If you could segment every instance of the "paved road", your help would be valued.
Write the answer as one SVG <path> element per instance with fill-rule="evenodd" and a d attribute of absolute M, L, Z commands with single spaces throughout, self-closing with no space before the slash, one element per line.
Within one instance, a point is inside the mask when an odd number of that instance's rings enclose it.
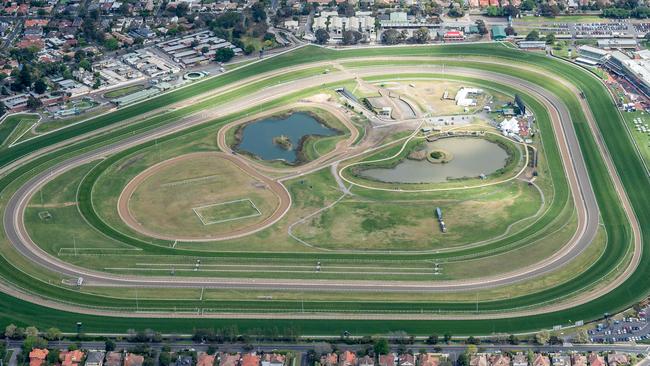
<path fill-rule="evenodd" d="M 508 76 L 458 68 L 451 69 L 447 67 L 444 72 L 477 77 L 519 87 L 536 96 L 549 108 L 555 127 L 567 173 L 578 209 L 583 214 L 581 228 L 570 244 L 554 258 L 542 262 L 542 266 L 494 278 L 466 281 L 445 281 L 430 283 L 347 281 L 254 280 L 246 279 L 181 278 L 139 277 L 113 275 L 75 267 L 50 256 L 35 245 L 26 233 L 22 220 L 24 208 L 32 194 L 47 181 L 67 170 L 97 158 L 187 127 L 199 122 L 195 120 L 187 120 L 153 130 L 142 135 L 131 137 L 120 142 L 76 157 L 64 162 L 47 172 L 43 172 L 23 185 L 11 199 L 5 212 L 4 221 L 7 235 L 17 250 L 39 265 L 71 277 L 83 276 L 88 284 L 110 286 L 243 288 L 286 289 L 298 290 L 377 291 L 425 291 L 429 292 L 470 290 L 509 284 L 532 278 L 559 268 L 580 254 L 591 242 L 596 232 L 598 223 L 598 210 L 570 117 L 563 103 L 553 95 L 539 87 Z M 412 73 L 414 68 L 404 67 L 389 71 L 385 67 L 376 69 L 368 68 L 362 72 L 365 76 L 401 72 Z M 281 95 L 276 88 L 270 88 L 247 98 L 247 104 L 265 98 L 265 94 L 275 97 Z M 336 73 L 318 77 L 319 84 L 336 80 Z M 304 81 L 292 83 L 291 90 L 301 89 L 307 86 Z"/>

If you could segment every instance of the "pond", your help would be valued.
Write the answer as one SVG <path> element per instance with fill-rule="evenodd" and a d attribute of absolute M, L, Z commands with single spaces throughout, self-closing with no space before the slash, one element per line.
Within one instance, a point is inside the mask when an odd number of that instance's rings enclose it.
<path fill-rule="evenodd" d="M 405 159 L 392 168 L 374 168 L 361 171 L 360 176 L 384 182 L 397 183 L 440 183 L 448 180 L 469 177 L 477 177 L 482 174 L 488 175 L 505 166 L 508 158 L 507 152 L 497 144 L 481 138 L 455 137 L 442 139 L 432 142 L 426 142 L 428 151 L 439 149 L 446 151 L 453 155 L 453 159 L 449 162 L 444 164 L 433 164 L 426 160 L 415 160 Z"/>
<path fill-rule="evenodd" d="M 340 133 L 336 130 L 328 127 L 321 123 L 314 117 L 308 113 L 301 112 L 297 112 L 284 117 L 271 117 L 245 125 L 241 132 L 240 142 L 236 149 L 247 152 L 263 160 L 282 160 L 288 163 L 295 163 L 298 159 L 302 143 L 307 136 L 331 136 Z M 276 142 L 280 138 L 288 140 L 290 144 L 283 145 Z"/>

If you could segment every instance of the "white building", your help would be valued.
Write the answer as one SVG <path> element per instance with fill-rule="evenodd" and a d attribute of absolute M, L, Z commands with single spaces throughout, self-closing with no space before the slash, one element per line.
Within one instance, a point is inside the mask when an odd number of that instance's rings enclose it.
<path fill-rule="evenodd" d="M 505 118 L 499 125 L 499 128 L 503 134 L 503 135 L 507 136 L 512 135 L 518 135 L 520 131 L 519 126 L 519 124 L 516 118 L 513 117 L 509 119 Z"/>
<path fill-rule="evenodd" d="M 473 97 L 478 95 L 484 92 L 480 89 L 474 88 L 470 88 L 462 87 L 457 93 L 454 99 L 457 105 L 465 107 L 473 106 L 477 106 L 477 100 Z"/>

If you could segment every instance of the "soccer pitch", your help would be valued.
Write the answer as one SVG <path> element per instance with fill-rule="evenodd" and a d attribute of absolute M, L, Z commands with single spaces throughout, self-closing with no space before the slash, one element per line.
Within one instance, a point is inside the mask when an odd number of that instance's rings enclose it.
<path fill-rule="evenodd" d="M 193 208 L 194 213 L 196 214 L 204 225 L 209 225 L 244 219 L 259 216 L 262 214 L 255 204 L 248 198 L 241 199 L 225 202 L 210 204 Z"/>

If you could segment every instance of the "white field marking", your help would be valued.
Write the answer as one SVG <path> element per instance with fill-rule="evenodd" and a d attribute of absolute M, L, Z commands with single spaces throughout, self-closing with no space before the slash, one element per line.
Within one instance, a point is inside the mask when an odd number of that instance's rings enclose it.
<path fill-rule="evenodd" d="M 208 225 L 215 224 L 237 220 L 254 217 L 263 215 L 257 207 L 251 200 L 247 198 L 240 199 L 226 202 L 206 205 L 193 208 L 192 209 L 199 218 L 204 225 Z M 207 220 L 199 211 L 203 209 L 235 203 L 248 201 L 253 209 L 257 212 L 249 215 L 219 220 L 211 221 Z"/>
<path fill-rule="evenodd" d="M 2 124 L 8 117 L 16 115 L 36 115 L 40 118 L 33 123 L 35 124 L 41 121 L 42 117 L 40 114 L 36 113 L 26 113 L 20 112 L 18 113 L 12 113 L 6 114 L 1 118 L 0 119 L 0 124 Z M 7 143 L 9 139 L 13 134 L 23 120 L 24 119 L 21 119 L 7 136 L 5 140 L 4 141 L 0 141 L 0 146 L 1 146 Z M 24 133 L 23 133 L 12 144 L 8 146 L 8 148 L 13 146 L 16 141 L 24 135 Z"/>
<path fill-rule="evenodd" d="M 379 271 L 374 271 L 370 272 L 366 271 L 321 271 L 321 273 L 334 274 L 360 274 L 383 275 L 432 275 L 434 271 L 422 272 L 401 272 Z M 151 272 L 169 271 L 167 268 L 138 268 L 116 267 L 105 267 L 104 270 L 115 271 L 128 271 Z M 250 273 L 250 269 L 201 269 L 200 272 L 235 272 Z M 266 270 L 262 269 L 257 272 L 268 273 L 314 273 L 313 270 L 294 271 L 290 270 Z M 195 272 L 194 269 L 189 268 L 187 269 L 176 269 L 176 272 Z"/>
<path fill-rule="evenodd" d="M 101 253 L 105 251 L 109 252 L 114 251 L 142 251 L 142 249 L 136 248 L 79 248 L 61 247 L 56 255 L 60 256 L 71 255 L 71 254 L 62 253 L 66 251 L 72 252 L 77 251 L 83 251 L 89 254 L 105 254 L 114 255 L 110 253 Z M 95 253 L 88 253 L 88 252 L 98 251 Z"/>
<path fill-rule="evenodd" d="M 246 268 L 244 267 L 265 268 L 314 268 L 314 265 L 294 265 L 290 264 L 280 265 L 272 265 L 244 264 L 239 265 L 237 264 L 203 264 L 202 262 L 201 267 L 239 267 Z M 135 266 L 158 267 L 162 266 L 167 267 L 171 266 L 180 267 L 188 267 L 193 268 L 196 264 L 185 263 L 187 264 L 175 263 L 136 263 Z M 327 269 L 385 269 L 388 267 L 382 266 L 326 266 Z M 430 268 L 430 266 L 425 266 L 421 267 L 396 267 L 395 270 L 424 270 Z"/>
<path fill-rule="evenodd" d="M 179 181 L 175 181 L 166 183 L 160 185 L 160 187 L 173 187 L 181 185 L 190 184 L 199 182 L 212 180 L 216 179 L 220 177 L 220 175 L 209 175 L 211 176 L 206 176 L 194 178 L 191 178 Z"/>

